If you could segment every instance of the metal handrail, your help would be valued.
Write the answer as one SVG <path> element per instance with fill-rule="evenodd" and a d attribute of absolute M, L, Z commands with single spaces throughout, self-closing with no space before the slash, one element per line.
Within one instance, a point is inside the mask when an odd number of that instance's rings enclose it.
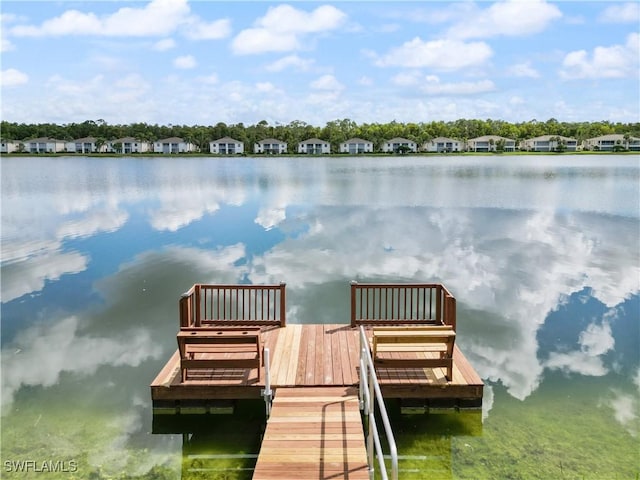
<path fill-rule="evenodd" d="M 375 469 L 374 462 L 374 447 L 382 480 L 388 480 L 388 476 L 376 421 L 375 416 L 375 404 L 377 404 L 388 441 L 391 460 L 391 480 L 398 480 L 398 461 L 397 448 L 378 381 L 376 375 L 364 327 L 360 325 L 360 387 L 359 391 L 360 407 L 368 417 L 367 454 L 370 479 L 374 478 Z"/>
<path fill-rule="evenodd" d="M 265 402 L 266 412 L 266 416 L 268 420 L 271 412 L 272 400 L 273 393 L 271 389 L 270 364 L 270 353 L 269 348 L 265 347 L 263 351 L 263 358 L 265 374 L 265 388 L 261 392 Z"/>

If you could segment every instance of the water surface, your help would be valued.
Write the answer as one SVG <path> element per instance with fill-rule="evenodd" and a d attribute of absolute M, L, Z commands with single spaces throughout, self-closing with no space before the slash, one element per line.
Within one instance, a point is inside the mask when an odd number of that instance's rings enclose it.
<path fill-rule="evenodd" d="M 598 156 L 549 156 L 333 158 L 2 158 L 2 172 L 2 364 L 2 478 L 41 478 L 43 465 L 57 465 L 48 478 L 250 478 L 264 419 L 261 404 L 242 404 L 235 416 L 180 420 L 153 419 L 148 385 L 175 349 L 179 295 L 194 283 L 286 282 L 289 323 L 348 323 L 350 280 L 443 282 L 458 299 L 458 343 L 486 383 L 483 412 L 400 416 L 392 404 L 401 457 L 402 478 L 500 479 L 559 478 L 636 478 L 640 473 L 640 284 L 640 168 L 638 156 Z"/>

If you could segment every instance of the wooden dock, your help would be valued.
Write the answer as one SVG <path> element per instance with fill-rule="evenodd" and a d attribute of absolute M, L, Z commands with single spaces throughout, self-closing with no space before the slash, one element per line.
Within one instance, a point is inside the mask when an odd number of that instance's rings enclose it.
<path fill-rule="evenodd" d="M 424 408 L 480 408 L 482 404 L 483 382 L 458 347 L 456 340 L 456 300 L 442 284 L 361 284 L 351 282 L 351 320 L 349 324 L 286 324 L 285 285 L 195 285 L 180 298 L 180 328 L 176 336 L 178 348 L 150 385 L 154 413 L 211 413 L 217 411 L 221 401 L 262 398 L 272 407 L 253 479 L 324 478 L 366 479 L 369 475 L 359 399 L 361 357 L 374 376 L 366 375 L 373 386 L 377 380 L 383 397 L 378 397 L 378 408 L 383 408 L 384 399 L 413 399 Z M 370 425 L 375 423 L 371 412 Z"/>
<path fill-rule="evenodd" d="M 253 475 L 253 480 L 282 480 L 348 478 L 354 480 L 369 480 L 366 450 L 357 389 L 350 387 L 306 387 L 304 388 L 279 388 L 273 401 L 273 405 Z"/>
<path fill-rule="evenodd" d="M 289 324 L 284 327 L 262 327 L 263 345 L 270 350 L 271 385 L 273 389 L 297 387 L 347 386 L 356 387 L 359 383 L 359 346 L 358 329 L 344 324 L 319 324 L 311 325 Z M 257 369 L 222 368 L 199 371 L 184 382 L 181 381 L 179 355 L 177 350 L 150 385 L 155 410 L 179 411 L 196 406 L 206 411 L 207 403 L 221 399 L 236 399 L 259 398 L 264 387 L 264 366 L 259 381 Z M 448 383 L 444 368 L 378 368 L 377 372 L 382 391 L 386 398 L 418 398 L 436 400 L 439 406 L 449 404 L 453 407 L 480 407 L 483 393 L 483 382 L 456 345 L 453 352 L 453 379 Z"/>

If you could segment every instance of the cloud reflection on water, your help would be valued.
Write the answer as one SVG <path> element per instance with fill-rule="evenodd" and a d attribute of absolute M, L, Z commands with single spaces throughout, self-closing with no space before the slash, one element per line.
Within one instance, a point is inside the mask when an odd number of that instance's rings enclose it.
<path fill-rule="evenodd" d="M 539 386 L 545 368 L 559 368 L 584 374 L 607 373 L 601 354 L 592 340 L 595 333 L 607 334 L 602 326 L 585 331 L 581 350 L 556 352 L 547 359 L 540 359 L 537 333 L 547 317 L 573 293 L 589 287 L 594 297 L 611 308 L 639 292 L 640 265 L 637 234 L 637 185 L 616 169 L 598 169 L 617 181 L 603 183 L 602 175 L 575 175 L 544 157 L 535 157 L 539 165 L 518 166 L 490 165 L 501 160 L 483 159 L 490 166 L 464 165 L 475 161 L 454 158 L 442 160 L 401 158 L 380 165 L 380 159 L 295 159 L 253 160 L 157 159 L 99 163 L 95 171 L 80 173 L 73 186 L 63 177 L 44 183 L 10 183 L 7 191 L 3 175 L 3 302 L 43 289 L 45 282 L 91 267 L 88 255 L 63 249 L 67 239 L 94 236 L 122 228 L 136 209 L 155 230 L 177 233 L 192 224 L 206 224 L 222 205 L 255 205 L 254 222 L 266 229 L 296 232 L 263 253 L 248 251 L 244 245 L 221 246 L 219 251 L 203 248 L 163 247 L 138 253 L 131 263 L 120 265 L 117 273 L 95 284 L 108 307 L 96 318 L 110 316 L 123 323 L 136 316 L 131 309 L 135 303 L 149 315 L 164 307 L 174 309 L 180 291 L 196 282 L 239 281 L 245 276 L 254 283 L 287 281 L 291 321 L 309 321 L 309 314 L 325 304 L 322 321 L 346 321 L 348 282 L 352 279 L 443 281 L 459 299 L 462 349 L 485 379 L 503 383 L 511 395 L 523 400 Z M 98 348 L 114 347 L 109 334 L 110 322 L 93 322 L 103 341 Z M 27 371 L 23 380 L 12 380 L 15 389 L 24 380 L 45 384 L 57 375 L 54 371 L 46 378 L 34 377 Z M 44 337 L 66 327 L 73 338 L 78 333 L 63 319 L 48 332 L 37 330 Z M 40 207 L 26 206 L 37 186 Z M 5 209 L 28 211 L 27 217 L 4 214 Z M 583 193 L 593 183 L 597 188 L 587 196 Z M 76 167 L 79 160 L 71 158 L 69 168 Z M 78 349 L 89 340 L 80 336 Z M 33 350 L 34 359 L 43 352 Z M 320 298 L 338 299 L 328 303 Z M 87 372 L 96 366 L 89 362 Z"/>

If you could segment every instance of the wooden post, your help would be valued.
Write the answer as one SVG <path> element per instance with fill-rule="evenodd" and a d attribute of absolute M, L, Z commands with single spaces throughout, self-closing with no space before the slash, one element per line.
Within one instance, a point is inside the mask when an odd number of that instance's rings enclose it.
<path fill-rule="evenodd" d="M 357 282 L 352 280 L 351 285 L 351 319 L 350 323 L 351 327 L 355 327 L 356 325 L 356 305 L 355 307 L 356 299 L 356 294 Z"/>
<path fill-rule="evenodd" d="M 280 286 L 280 327 L 286 327 L 286 297 L 285 293 L 286 289 L 286 283 L 281 281 Z"/>
<path fill-rule="evenodd" d="M 191 322 L 190 315 L 189 316 L 190 310 L 190 303 L 191 295 L 188 293 L 182 293 L 179 303 L 180 327 L 189 327 Z"/>
<path fill-rule="evenodd" d="M 200 296 L 200 292 L 201 286 L 199 285 L 195 285 L 195 293 L 194 291 L 195 299 L 195 306 L 194 304 L 195 312 L 195 326 L 200 328 L 201 324 L 201 319 Z"/>
<path fill-rule="evenodd" d="M 436 286 L 436 321 L 444 323 L 444 319 L 442 315 L 442 302 L 443 290 L 441 285 Z"/>

